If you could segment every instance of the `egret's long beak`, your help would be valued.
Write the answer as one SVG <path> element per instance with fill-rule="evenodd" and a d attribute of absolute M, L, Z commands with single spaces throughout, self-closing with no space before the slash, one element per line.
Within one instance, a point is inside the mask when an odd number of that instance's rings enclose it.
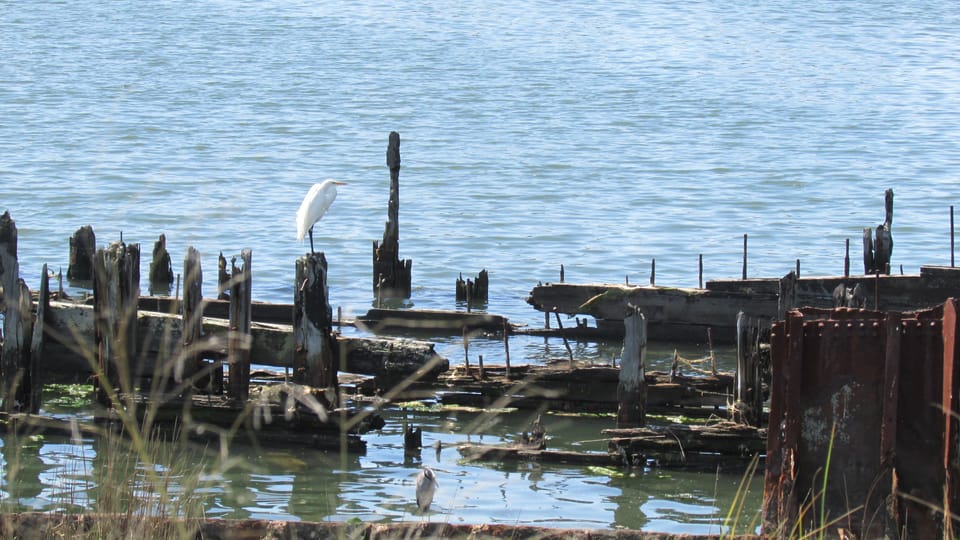
<path fill-rule="evenodd" d="M 333 181 L 334 184 L 339 185 L 348 185 L 348 183 L 347 182 L 337 181 Z"/>

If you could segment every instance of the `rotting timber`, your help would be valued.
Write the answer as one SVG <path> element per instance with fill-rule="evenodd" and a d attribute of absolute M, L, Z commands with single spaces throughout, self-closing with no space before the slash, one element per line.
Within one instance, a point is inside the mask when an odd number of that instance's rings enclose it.
<path fill-rule="evenodd" d="M 741 312 L 751 317 L 772 320 L 782 318 L 780 296 L 783 279 L 773 278 L 709 280 L 704 288 L 680 288 L 646 285 L 548 283 L 534 286 L 526 301 L 536 309 L 546 313 L 557 312 L 569 315 L 588 315 L 597 319 L 597 332 L 612 337 L 622 336 L 624 319 L 628 305 L 638 306 L 648 319 L 651 339 L 671 341 L 703 341 L 708 328 L 712 329 L 714 338 L 719 342 L 733 342 L 736 337 L 736 319 Z M 917 275 L 865 275 L 800 277 L 795 279 L 795 306 L 826 308 L 836 307 L 835 291 L 841 286 L 851 290 L 861 287 L 863 306 L 882 311 L 910 311 L 934 306 L 960 293 L 960 268 L 923 266 Z"/>

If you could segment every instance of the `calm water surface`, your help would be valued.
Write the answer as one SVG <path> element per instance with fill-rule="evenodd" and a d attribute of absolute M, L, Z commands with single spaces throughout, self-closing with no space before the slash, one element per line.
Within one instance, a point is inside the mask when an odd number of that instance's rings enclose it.
<path fill-rule="evenodd" d="M 315 233 L 330 264 L 330 299 L 350 317 L 371 307 L 371 244 L 383 236 L 389 181 L 384 154 L 389 131 L 401 133 L 401 257 L 413 259 L 413 307 L 454 309 L 455 278 L 489 270 L 489 310 L 532 325 L 543 322 L 522 300 L 536 282 L 556 280 L 563 263 L 568 281 L 645 282 L 655 258 L 658 284 L 696 286 L 698 255 L 703 254 L 706 279 L 739 276 L 744 234 L 749 234 L 749 274 L 785 275 L 799 258 L 805 275 L 842 272 L 845 239 L 851 239 L 856 262 L 862 228 L 883 221 L 883 190 L 896 190 L 893 265 L 915 273 L 921 264 L 950 264 L 949 207 L 956 204 L 960 159 L 960 8 L 956 2 L 765 2 L 736 5 L 709 1 L 646 3 L 604 1 L 575 5 L 539 1 L 413 4 L 361 1 L 340 5 L 304 1 L 0 2 L 0 204 L 18 223 L 21 274 L 35 289 L 43 262 L 66 271 L 68 237 L 81 225 L 92 224 L 100 245 L 119 239 L 141 243 L 145 254 L 162 232 L 175 262 L 193 245 L 201 251 L 207 271 L 206 295 L 214 294 L 216 256 L 252 248 L 255 300 L 290 301 L 295 260 L 306 248 L 295 240 L 294 211 L 311 183 L 330 177 L 349 182 Z M 727 488 L 740 477 L 644 472 L 635 477 L 608 478 L 581 469 L 459 465 L 452 450 L 441 455 L 442 498 L 436 519 L 633 527 L 673 531 L 709 531 Z M 414 468 L 403 462 L 396 424 L 368 438 L 372 450 L 339 468 L 323 497 L 312 497 L 320 455 L 301 455 L 301 469 L 260 460 L 260 472 L 227 480 L 212 513 L 302 519 L 407 519 Z M 40 449 L 42 502 L 81 448 L 45 443 Z M 540 362 L 563 344 L 532 340 L 511 347 L 515 362 Z M 586 358 L 609 359 L 618 345 L 579 344 L 577 352 Z M 452 427 L 429 427 L 429 437 L 457 439 L 466 431 L 460 418 Z M 463 356 L 458 339 L 437 345 L 455 363 Z M 599 426 L 590 426 L 570 441 L 596 439 Z"/>

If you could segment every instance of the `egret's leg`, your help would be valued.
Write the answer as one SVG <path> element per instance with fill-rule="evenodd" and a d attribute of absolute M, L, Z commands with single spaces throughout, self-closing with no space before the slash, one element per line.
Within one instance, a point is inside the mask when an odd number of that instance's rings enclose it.
<path fill-rule="evenodd" d="M 315 253 L 314 249 L 313 238 L 313 226 L 311 226 L 308 231 L 309 235 L 311 250 L 311 254 Z"/>

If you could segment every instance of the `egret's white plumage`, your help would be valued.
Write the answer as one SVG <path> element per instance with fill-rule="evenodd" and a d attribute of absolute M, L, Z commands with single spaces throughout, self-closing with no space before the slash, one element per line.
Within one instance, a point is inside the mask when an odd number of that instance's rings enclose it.
<path fill-rule="evenodd" d="M 433 499 L 438 483 L 434 472 L 429 466 L 423 466 L 417 476 L 416 483 L 416 499 L 418 507 L 421 512 L 427 511 Z"/>
<path fill-rule="evenodd" d="M 305 235 L 309 233 L 312 253 L 314 251 L 312 234 L 314 224 L 321 219 L 337 196 L 337 185 L 344 185 L 346 183 L 332 180 L 327 180 L 312 186 L 303 200 L 296 214 L 297 234 L 297 239 L 302 241 Z"/>

